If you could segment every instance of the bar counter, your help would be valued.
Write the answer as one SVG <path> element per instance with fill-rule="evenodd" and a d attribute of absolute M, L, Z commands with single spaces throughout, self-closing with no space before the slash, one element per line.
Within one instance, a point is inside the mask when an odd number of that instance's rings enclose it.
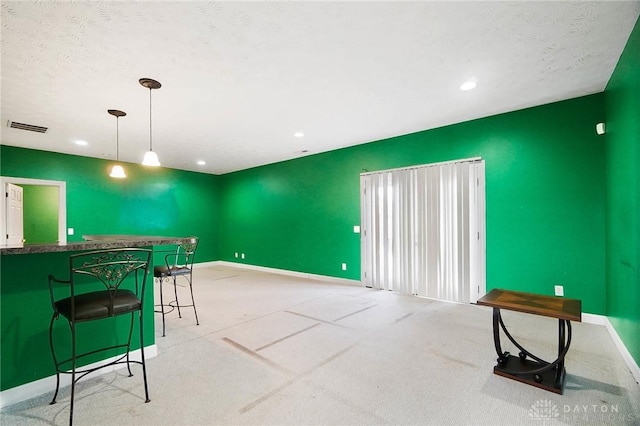
<path fill-rule="evenodd" d="M 95 250 L 131 247 L 143 247 L 175 244 L 193 242 L 193 237 L 142 236 L 130 235 L 84 235 L 85 241 L 60 243 L 27 244 L 5 245 L 0 246 L 1 255 L 27 254 Z"/>
<path fill-rule="evenodd" d="M 7 405 L 41 393 L 54 390 L 55 382 L 52 378 L 55 372 L 49 347 L 48 328 L 53 313 L 48 285 L 48 275 L 52 274 L 61 279 L 69 279 L 69 256 L 76 253 L 95 250 L 130 247 L 145 248 L 156 251 L 164 249 L 168 246 L 192 241 L 194 237 L 177 237 L 118 235 L 85 235 L 85 241 L 45 244 L 1 246 L 0 289 L 0 370 L 0 405 Z M 144 312 L 145 330 L 145 345 L 151 346 L 147 356 L 155 354 L 154 284 L 152 271 L 147 278 Z M 114 333 L 106 333 L 99 323 L 89 334 L 95 339 L 109 343 L 117 337 Z M 68 338 L 69 330 L 62 323 L 54 329 L 57 340 Z M 128 333 L 127 319 L 117 318 L 113 321 L 123 321 L 121 331 L 119 325 L 117 334 Z M 162 255 L 157 255 L 156 264 L 160 263 Z"/>

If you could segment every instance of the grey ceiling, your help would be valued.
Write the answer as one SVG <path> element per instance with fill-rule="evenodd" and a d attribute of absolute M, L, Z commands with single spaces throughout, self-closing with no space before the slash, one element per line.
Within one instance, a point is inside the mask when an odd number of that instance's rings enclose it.
<path fill-rule="evenodd" d="M 2 64 L 1 140 L 4 144 L 102 158 L 115 158 L 116 122 L 106 109 L 122 109 L 129 115 L 120 119 L 120 160 L 139 163 L 149 144 L 149 91 L 137 82 L 143 76 L 161 81 L 162 89 L 152 91 L 153 147 L 165 167 L 220 174 L 495 114 L 603 91 L 640 12 L 640 2 L 538 2 L 206 2 L 62 2 L 2 1 Z M 45 135 L 6 127 L 9 120 L 50 128 Z M 476 79 L 479 87 L 466 93 L 458 88 L 468 78 Z M 75 145 L 76 139 L 88 142 L 86 147 Z M 297 131 L 305 132 L 303 139 L 292 136 Z M 197 166 L 196 160 L 205 160 L 206 166 Z"/>

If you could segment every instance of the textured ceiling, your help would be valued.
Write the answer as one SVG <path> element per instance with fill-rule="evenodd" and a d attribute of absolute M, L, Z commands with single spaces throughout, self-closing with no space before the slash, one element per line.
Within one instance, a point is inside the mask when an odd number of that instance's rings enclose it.
<path fill-rule="evenodd" d="M 640 12 L 640 2 L 535 2 L 195 2 L 36 2 L 1 2 L 2 36 L 1 138 L 2 144 L 102 158 L 115 158 L 116 122 L 106 109 L 121 109 L 128 114 L 119 120 L 121 161 L 139 162 L 149 145 L 149 91 L 137 82 L 144 76 L 160 81 L 163 88 L 152 91 L 153 147 L 165 167 L 220 174 L 550 102 L 603 91 Z M 50 128 L 45 135 L 6 127 L 8 120 Z M 458 88 L 469 77 L 477 80 L 479 87 L 466 93 Z M 297 131 L 305 132 L 303 139 L 292 136 Z M 83 147 L 74 144 L 78 139 L 89 143 Z M 197 166 L 196 160 L 205 160 L 206 166 Z"/>

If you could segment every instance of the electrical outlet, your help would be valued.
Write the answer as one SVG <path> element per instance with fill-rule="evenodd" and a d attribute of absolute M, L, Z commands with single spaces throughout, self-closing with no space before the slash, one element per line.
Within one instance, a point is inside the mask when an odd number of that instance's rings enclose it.
<path fill-rule="evenodd" d="M 243 259 L 245 259 L 245 255 L 243 252 L 241 255 L 242 260 Z"/>
<path fill-rule="evenodd" d="M 68 230 L 67 231 L 69 236 L 75 235 L 74 234 L 75 230 L 73 229 L 75 228 L 68 228 Z"/>
<path fill-rule="evenodd" d="M 354 233 L 360 233 L 360 226 L 356 225 L 353 228 Z"/>
<path fill-rule="evenodd" d="M 555 296 L 564 296 L 563 286 L 561 285 L 556 285 L 554 286 Z"/>
<path fill-rule="evenodd" d="M 235 258 L 238 258 L 238 252 L 235 252 Z"/>
<path fill-rule="evenodd" d="M 346 263 L 342 263 L 342 270 L 345 271 L 347 270 L 347 265 Z"/>

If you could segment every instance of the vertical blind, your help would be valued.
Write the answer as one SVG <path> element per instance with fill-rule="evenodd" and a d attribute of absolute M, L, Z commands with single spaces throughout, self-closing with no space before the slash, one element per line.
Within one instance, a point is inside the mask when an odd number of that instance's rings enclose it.
<path fill-rule="evenodd" d="M 485 290 L 484 245 L 484 162 L 478 158 L 409 168 L 361 174 L 361 183 L 362 281 L 366 286 L 450 301 L 465 302 L 475 301 Z"/>

